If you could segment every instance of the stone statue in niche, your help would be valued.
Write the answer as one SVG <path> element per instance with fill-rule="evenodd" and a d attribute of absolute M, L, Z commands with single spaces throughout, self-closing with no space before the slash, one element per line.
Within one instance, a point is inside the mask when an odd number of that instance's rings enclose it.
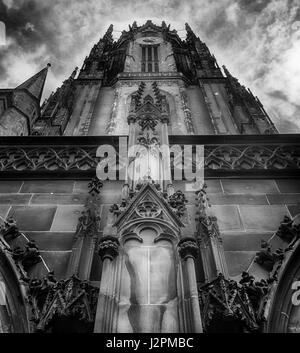
<path fill-rule="evenodd" d="M 145 228 L 139 234 L 143 241 L 142 243 L 134 239 L 128 240 L 124 246 L 125 251 L 124 258 L 124 269 L 121 281 L 120 302 L 119 308 L 118 327 L 117 332 L 152 333 L 161 333 L 166 332 L 171 333 L 175 333 L 179 331 L 178 323 L 177 282 L 177 274 L 173 246 L 171 242 L 164 240 L 155 243 L 154 240 L 157 236 L 156 230 L 149 228 Z"/>

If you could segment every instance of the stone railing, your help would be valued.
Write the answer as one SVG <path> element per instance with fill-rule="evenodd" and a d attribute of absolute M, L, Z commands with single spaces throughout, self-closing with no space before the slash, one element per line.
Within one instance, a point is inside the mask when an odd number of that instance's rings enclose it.
<path fill-rule="evenodd" d="M 208 136 L 194 135 L 192 136 L 170 136 L 170 145 L 204 145 L 205 161 L 205 177 L 211 177 L 251 177 L 265 177 L 300 176 L 300 135 L 216 136 Z M 49 137 L 32 136 L 28 137 L 2 137 L 0 144 L 0 178 L 10 178 L 51 176 L 60 177 L 92 177 L 100 160 L 96 155 L 97 148 L 102 145 L 111 145 L 115 147 L 118 157 L 119 147 L 119 136 L 77 137 Z"/>

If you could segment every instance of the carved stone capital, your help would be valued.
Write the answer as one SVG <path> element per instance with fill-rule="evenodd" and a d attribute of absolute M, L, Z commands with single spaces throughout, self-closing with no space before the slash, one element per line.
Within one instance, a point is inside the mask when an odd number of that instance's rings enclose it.
<path fill-rule="evenodd" d="M 119 243 L 118 239 L 112 236 L 107 236 L 99 240 L 98 253 L 101 258 L 102 262 L 103 261 L 107 258 L 113 261 L 115 257 L 117 257 L 119 252 L 118 247 L 119 249 Z"/>
<path fill-rule="evenodd" d="M 178 243 L 178 251 L 180 256 L 184 259 L 185 259 L 189 257 L 195 258 L 194 259 L 198 257 L 198 253 L 199 251 L 196 240 L 194 238 L 188 237 L 183 239 Z"/>
<path fill-rule="evenodd" d="M 136 118 L 137 119 L 135 114 L 132 114 L 128 116 L 127 120 L 129 125 L 132 123 L 134 124 L 136 122 Z"/>
<path fill-rule="evenodd" d="M 169 124 L 169 122 L 170 120 L 168 115 L 166 114 L 162 114 L 161 117 L 161 122 L 164 124 Z"/>

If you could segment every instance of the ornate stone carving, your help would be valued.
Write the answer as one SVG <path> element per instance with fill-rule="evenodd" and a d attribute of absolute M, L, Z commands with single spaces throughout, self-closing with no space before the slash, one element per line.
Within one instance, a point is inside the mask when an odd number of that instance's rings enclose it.
<path fill-rule="evenodd" d="M 190 257 L 197 258 L 198 256 L 199 250 L 195 239 L 187 237 L 187 238 L 182 239 L 178 244 L 178 251 L 180 256 L 184 259 L 188 258 L 186 257 Z"/>
<path fill-rule="evenodd" d="M 197 224 L 197 231 L 199 238 L 198 240 L 206 242 L 210 238 L 215 238 L 222 242 L 220 234 L 219 229 L 217 222 L 217 218 L 209 213 L 210 206 L 209 203 L 209 199 L 206 193 L 207 186 L 205 183 L 202 188 L 196 192 L 198 204 L 198 210 L 196 218 Z"/>
<path fill-rule="evenodd" d="M 33 317 L 32 320 L 35 331 L 42 332 L 92 332 L 96 309 L 98 294 L 98 289 L 91 286 L 88 282 L 79 280 L 75 275 L 70 278 L 64 280 L 56 281 L 53 272 L 51 272 L 43 280 L 33 279 L 29 284 L 29 303 L 31 304 Z"/>
<path fill-rule="evenodd" d="M 199 297 L 203 326 L 205 332 L 251 332 L 259 330 L 259 323 L 246 289 L 241 285 L 234 281 L 225 279 L 221 273 L 216 279 L 209 283 L 204 285 L 199 288 Z"/>
<path fill-rule="evenodd" d="M 205 146 L 205 168 L 210 169 L 239 170 L 257 169 L 260 170 L 265 170 L 300 169 L 300 147 L 296 146 L 293 147 L 289 146 L 274 145 L 272 146 L 256 144 L 258 145 L 246 145 L 238 145 L 234 146 L 226 145 L 215 147 L 217 146 Z"/>
<path fill-rule="evenodd" d="M 178 190 L 177 191 L 168 197 L 168 202 L 171 207 L 176 215 L 179 217 L 183 217 L 186 213 L 186 204 L 188 201 L 185 196 L 185 195 L 182 191 Z"/>
<path fill-rule="evenodd" d="M 75 237 L 97 236 L 100 232 L 100 197 L 99 199 L 100 190 L 103 186 L 103 182 L 96 177 L 88 184 L 89 190 L 89 195 L 86 201 L 85 205 L 85 209 L 81 212 L 81 216 L 79 218 L 75 234 Z"/>
<path fill-rule="evenodd" d="M 122 200 L 120 204 L 121 205 L 115 204 L 114 204 L 109 208 L 111 209 L 109 209 L 111 213 L 112 213 L 117 217 L 124 211 L 126 210 L 128 203 L 126 199 L 122 199 Z"/>
<path fill-rule="evenodd" d="M 21 234 L 17 226 L 17 222 L 11 217 L 10 217 L 6 220 L 5 220 L 3 225 L 1 225 L 0 229 L 0 233 L 4 238 L 6 241 L 10 241 L 15 239 L 19 237 Z"/>
<path fill-rule="evenodd" d="M 149 201 L 145 201 L 139 204 L 136 210 L 136 212 L 139 216 L 143 218 L 150 217 L 155 218 L 159 216 L 162 210 L 161 210 L 160 206 L 151 200 L 147 200 Z"/>
<path fill-rule="evenodd" d="M 243 286 L 243 288 L 246 292 L 256 315 L 256 317 L 259 322 L 264 320 L 263 314 L 264 308 L 266 301 L 267 296 L 269 292 L 270 286 L 274 283 L 275 279 L 274 277 L 269 278 L 266 280 L 263 279 L 259 281 L 255 281 L 255 278 L 247 272 L 242 272 L 242 278 L 239 283 Z"/>
<path fill-rule="evenodd" d="M 17 263 L 20 262 L 26 272 L 32 267 L 38 263 L 42 261 L 40 255 L 38 248 L 34 240 L 30 240 L 26 245 L 24 251 L 21 247 L 17 247 L 13 249 L 13 253 L 12 254 L 13 258 Z"/>
<path fill-rule="evenodd" d="M 107 258 L 111 259 L 109 260 L 114 260 L 114 258 L 118 255 L 119 251 L 119 243 L 118 239 L 112 236 L 107 236 L 100 239 L 98 249 L 98 253 L 101 258 L 102 262 L 103 261 Z"/>
<path fill-rule="evenodd" d="M 295 223 L 290 217 L 285 216 L 283 221 L 282 221 L 276 234 L 279 237 L 283 240 L 289 243 L 293 240 L 297 241 L 297 240 L 300 236 L 300 225 Z"/>
<path fill-rule="evenodd" d="M 282 261 L 284 257 L 284 250 L 282 249 L 277 249 L 274 253 L 271 251 L 271 247 L 269 243 L 263 240 L 261 242 L 261 250 L 258 252 L 256 254 L 255 262 L 262 266 L 263 267 L 269 272 L 271 272 L 273 268 L 273 267 L 277 261 Z"/>
<path fill-rule="evenodd" d="M 0 172 L 59 172 L 81 172 L 95 171 L 100 160 L 96 156 L 98 145 L 89 145 L 88 143 L 76 144 L 73 146 L 62 146 L 53 144 L 53 140 L 49 139 L 49 145 L 40 146 L 23 144 L 22 147 L 17 145 L 11 140 L 11 146 L 7 145 L 0 146 Z M 300 169 L 300 146 L 289 144 L 281 145 L 265 145 L 259 144 L 233 145 L 226 144 L 220 145 L 205 145 L 205 170 L 214 170 L 227 172 L 234 171 L 254 172 L 252 170 L 261 171 L 295 171 Z"/>
<path fill-rule="evenodd" d="M 180 93 L 183 110 L 185 119 L 185 123 L 188 134 L 190 134 L 194 135 L 195 133 L 192 120 L 192 114 L 188 104 L 188 98 L 186 93 L 184 89 L 180 88 Z"/>

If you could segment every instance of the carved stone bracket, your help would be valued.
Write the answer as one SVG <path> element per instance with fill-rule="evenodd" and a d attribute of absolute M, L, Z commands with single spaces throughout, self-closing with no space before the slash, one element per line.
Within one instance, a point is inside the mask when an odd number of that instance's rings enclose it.
<path fill-rule="evenodd" d="M 186 237 L 188 238 L 181 239 L 178 244 L 178 251 L 181 258 L 185 259 L 189 257 L 191 257 L 195 259 L 198 257 L 199 250 L 195 239 L 190 237 Z"/>
<path fill-rule="evenodd" d="M 92 332 L 96 309 L 98 294 L 98 289 L 92 286 L 86 281 L 80 281 L 75 275 L 67 279 L 59 281 L 56 280 L 52 271 L 42 280 L 33 279 L 29 284 L 29 301 L 32 308 L 32 320 L 35 331 L 42 332 Z"/>
<path fill-rule="evenodd" d="M 103 261 L 107 258 L 113 261 L 116 256 L 117 258 L 119 251 L 119 243 L 118 239 L 112 236 L 107 236 L 100 239 L 98 247 L 98 253 L 102 261 Z"/>
<path fill-rule="evenodd" d="M 213 281 L 200 287 L 199 290 L 199 298 L 202 316 L 204 331 L 209 332 L 251 332 L 259 330 L 259 322 L 256 316 L 256 312 L 254 309 L 246 287 L 232 280 L 225 279 L 223 275 L 219 273 L 219 276 Z"/>

